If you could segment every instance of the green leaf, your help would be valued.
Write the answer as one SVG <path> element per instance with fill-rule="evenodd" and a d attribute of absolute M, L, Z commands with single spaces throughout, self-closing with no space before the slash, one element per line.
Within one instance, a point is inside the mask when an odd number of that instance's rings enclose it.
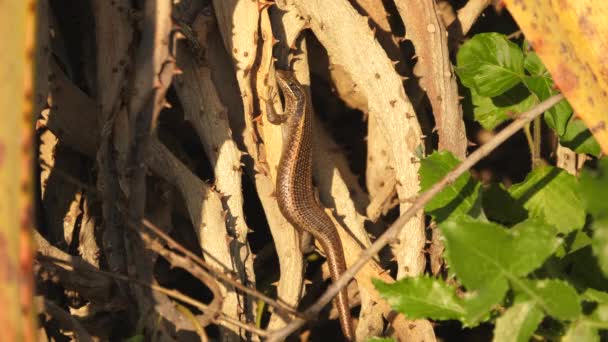
<path fill-rule="evenodd" d="M 597 157 L 601 154 L 601 149 L 595 138 L 593 136 L 582 120 L 572 117 L 568 122 L 564 134 L 559 137 L 560 144 L 571 149 L 576 152 L 589 154 Z"/>
<path fill-rule="evenodd" d="M 608 276 L 608 218 L 603 218 L 598 220 L 594 220 L 592 224 L 593 234 L 592 245 L 592 249 L 594 253 L 598 260 L 599 265 L 604 275 Z"/>
<path fill-rule="evenodd" d="M 464 305 L 467 313 L 464 321 L 463 322 L 465 327 L 473 327 L 477 325 L 481 322 L 489 319 L 492 308 L 502 302 L 506 292 L 508 291 L 508 283 L 502 278 L 498 277 L 492 282 L 486 282 L 483 288 L 464 292 Z"/>
<path fill-rule="evenodd" d="M 573 235 L 569 236 L 570 239 L 567 252 L 570 253 L 576 252 L 578 250 L 586 247 L 591 245 L 592 241 L 592 240 L 586 232 L 582 230 L 579 230 L 575 232 L 574 231 Z"/>
<path fill-rule="evenodd" d="M 425 207 L 426 212 L 430 215 L 438 222 L 445 220 L 448 216 L 453 215 L 465 214 L 477 211 L 478 199 L 480 192 L 480 184 L 471 177 L 469 173 L 465 173 L 456 179 L 454 183 L 448 186 L 433 198 Z M 449 152 L 435 152 L 421 161 L 420 174 L 420 179 L 422 191 L 426 191 L 461 162 Z"/>
<path fill-rule="evenodd" d="M 588 213 L 592 215 L 595 218 L 601 218 L 608 217 L 608 188 L 608 158 L 603 158 L 598 161 L 597 167 L 593 169 L 588 167 L 584 168 L 581 173 L 579 183 L 579 190 L 581 195 L 581 199 Z"/>
<path fill-rule="evenodd" d="M 483 210 L 487 217 L 492 221 L 507 225 L 511 225 L 522 221 L 526 219 L 528 215 L 527 211 L 512 197 L 502 184 L 493 183 L 483 190 L 482 195 Z"/>
<path fill-rule="evenodd" d="M 569 103 L 564 99 L 551 108 L 545 113 L 544 118 L 548 126 L 555 130 L 559 137 L 561 144 L 573 150 L 578 153 L 586 153 L 598 156 L 601 151 L 599 145 L 582 121 L 572 117 L 573 110 Z M 544 100 L 557 93 L 552 79 L 547 75 L 536 75 L 534 76 L 528 76 L 524 77 L 523 82 L 530 91 L 536 95 L 539 101 Z"/>
<path fill-rule="evenodd" d="M 593 232 L 592 247 L 594 253 L 598 260 L 599 265 L 605 275 L 608 275 L 608 190 L 608 159 L 604 158 L 599 161 L 596 170 L 586 168 L 582 171 L 579 183 L 579 187 L 583 203 L 586 209 L 592 216 L 593 220 L 591 226 Z"/>
<path fill-rule="evenodd" d="M 451 218 L 438 225 L 444 235 L 446 247 L 446 257 L 451 267 L 468 290 L 480 289 L 490 283 L 513 280 L 526 275 L 540 266 L 543 262 L 556 248 L 561 241 L 554 237 L 555 229 L 537 220 L 527 220 L 508 230 L 497 224 L 481 221 L 465 216 Z"/>
<path fill-rule="evenodd" d="M 591 318 L 587 321 L 596 325 L 596 326 L 600 326 L 604 329 L 608 329 L 608 304 L 600 303 L 594 311 L 590 316 L 587 317 Z"/>
<path fill-rule="evenodd" d="M 566 332 L 561 341 L 564 342 L 599 342 L 600 340 L 599 335 L 597 329 L 583 321 L 574 321 Z"/>
<path fill-rule="evenodd" d="M 483 289 L 465 292 L 462 299 L 455 294 L 455 288 L 446 284 L 443 280 L 423 276 L 413 278 L 406 278 L 389 285 L 377 279 L 372 281 L 380 293 L 396 311 L 403 313 L 409 318 L 415 319 L 422 318 L 430 318 L 438 320 L 456 319 L 462 321 L 466 327 L 476 326 L 482 321 L 487 320 L 493 307 L 501 302 L 508 289 L 508 284 L 504 281 L 496 281 L 492 283 L 487 283 Z"/>
<path fill-rule="evenodd" d="M 571 117 L 573 112 L 572 108 L 566 100 L 562 100 L 546 112 L 544 116 L 546 124 L 556 131 L 559 136 L 563 135 L 566 131 L 566 127 L 568 122 Z M 553 81 L 547 76 L 526 76 L 524 79 L 524 83 L 529 90 L 536 95 L 538 101 L 542 101 L 557 93 L 557 91 L 554 87 Z"/>
<path fill-rule="evenodd" d="M 538 56 L 535 52 L 529 52 L 525 54 L 524 64 L 524 68 L 532 75 L 541 76 L 547 74 L 547 70 L 542 62 Z"/>
<path fill-rule="evenodd" d="M 506 310 L 496 321 L 496 325 L 494 331 L 494 337 L 493 342 L 526 342 L 530 340 L 530 338 L 543 318 L 544 314 L 533 301 L 523 301 L 515 304 Z"/>
<path fill-rule="evenodd" d="M 515 288 L 523 295 L 528 297 L 549 315 L 561 320 L 571 320 L 577 317 L 581 314 L 581 307 L 579 301 L 579 297 L 575 289 L 565 281 L 553 279 L 534 280 L 520 279 L 512 283 Z"/>
<path fill-rule="evenodd" d="M 577 192 L 577 182 L 575 177 L 560 169 L 548 166 L 539 167 L 530 172 L 523 182 L 512 186 L 509 190 L 510 194 L 516 199 L 518 203 L 528 210 L 530 217 L 539 218 L 556 227 L 561 233 L 567 233 L 582 228 L 585 222 L 585 215 L 583 206 Z"/>
<path fill-rule="evenodd" d="M 519 87 L 515 87 L 510 90 L 495 97 L 487 97 L 479 95 L 474 89 L 471 89 L 471 96 L 473 107 L 473 114 L 475 121 L 479 122 L 483 127 L 490 130 L 513 117 L 513 115 L 527 110 L 537 103 L 535 99 L 525 88 Z"/>
<path fill-rule="evenodd" d="M 523 56 L 521 49 L 515 44 L 510 41 L 503 35 L 496 33 L 484 33 L 476 35 L 471 39 L 462 45 L 457 54 L 457 64 L 456 71 L 460 78 L 463 85 L 469 88 L 475 89 L 480 95 L 488 97 L 496 96 L 503 93 L 519 83 L 524 75 Z"/>
<path fill-rule="evenodd" d="M 608 304 L 608 293 L 606 292 L 597 290 L 592 288 L 588 288 L 581 296 L 586 301 Z"/>
<path fill-rule="evenodd" d="M 598 259 L 593 250 L 592 245 L 587 248 L 583 248 L 573 253 L 566 255 L 561 262 L 561 266 L 563 270 L 566 270 L 569 279 L 578 286 L 582 288 L 587 288 L 589 287 L 604 291 L 608 291 L 608 276 L 605 275 L 598 262 Z"/>
<path fill-rule="evenodd" d="M 395 310 L 405 314 L 409 318 L 413 319 L 424 318 L 430 318 L 439 320 L 460 319 L 465 316 L 465 310 L 461 299 L 456 296 L 455 289 L 439 279 L 422 276 L 423 277 L 405 278 L 394 283 L 388 284 L 378 280 L 373 280 L 374 285 L 391 306 Z"/>

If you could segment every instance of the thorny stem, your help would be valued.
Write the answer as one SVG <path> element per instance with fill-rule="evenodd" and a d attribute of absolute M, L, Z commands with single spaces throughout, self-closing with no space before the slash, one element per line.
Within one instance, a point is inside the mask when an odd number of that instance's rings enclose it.
<path fill-rule="evenodd" d="M 141 224 L 153 232 L 167 243 L 169 247 L 178 250 L 194 262 L 207 270 L 219 279 L 256 298 L 265 302 L 275 310 L 284 314 L 293 315 L 297 317 L 304 317 L 288 305 L 272 299 L 256 290 L 248 287 L 226 274 L 222 271 L 208 264 L 201 258 L 187 249 L 182 245 L 173 239 L 161 229 L 146 219 L 142 219 Z M 98 195 L 97 189 L 93 188 L 77 179 L 59 168 L 50 166 L 40 159 L 41 165 L 49 169 L 53 169 L 56 173 L 68 181 L 85 189 L 91 194 Z M 136 220 L 132 220 L 129 216 L 129 223 L 137 228 Z"/>
<path fill-rule="evenodd" d="M 173 248 L 178 250 L 188 258 L 202 267 L 207 269 L 211 274 L 242 291 L 265 302 L 276 310 L 286 314 L 297 316 L 299 316 L 298 312 L 285 304 L 277 301 L 261 293 L 254 289 L 252 289 L 233 279 L 222 271 L 210 265 L 202 259 L 171 238 L 168 234 L 164 233 L 161 229 L 145 218 L 141 220 L 143 226 L 144 226 L 166 242 L 170 248 Z"/>
<path fill-rule="evenodd" d="M 304 313 L 306 317 L 315 317 L 333 298 L 337 293 L 351 281 L 357 272 L 383 248 L 394 239 L 405 224 L 421 210 L 423 209 L 425 204 L 452 182 L 495 149 L 506 140 L 541 114 L 556 104 L 564 98 L 562 94 L 557 94 L 540 103 L 528 111 L 520 114 L 513 122 L 498 133 L 489 141 L 480 147 L 461 163 L 424 193 L 420 194 L 416 201 L 366 250 L 362 253 L 358 260 L 335 282 L 331 284 L 323 295 L 308 309 Z M 297 318 L 284 327 L 269 334 L 267 342 L 281 341 L 306 323 L 306 320 Z"/>
<path fill-rule="evenodd" d="M 111 278 L 117 280 L 126 282 L 150 289 L 164 294 L 172 298 L 193 306 L 204 312 L 210 309 L 208 306 L 176 290 L 168 289 L 159 285 L 147 283 L 128 276 L 96 269 L 92 270 L 87 270 L 87 272 L 94 272 Z M 267 335 L 266 331 L 241 322 L 238 320 L 231 317 L 220 311 L 216 311 L 215 314 L 218 315 L 217 319 L 226 323 L 231 324 L 262 337 Z M 48 256 L 37 255 L 37 259 L 44 262 L 49 262 L 74 267 L 76 266 L 64 260 Z M 84 271 L 81 268 L 80 271 Z"/>

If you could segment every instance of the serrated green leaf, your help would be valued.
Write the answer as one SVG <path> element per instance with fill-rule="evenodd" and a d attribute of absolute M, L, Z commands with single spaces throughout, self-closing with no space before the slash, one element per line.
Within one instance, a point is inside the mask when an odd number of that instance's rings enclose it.
<path fill-rule="evenodd" d="M 462 45 L 457 54 L 457 64 L 456 71 L 460 78 L 463 85 L 469 88 L 475 89 L 480 95 L 488 97 L 496 96 L 503 93 L 519 83 L 524 75 L 523 56 L 521 49 L 515 44 L 510 41 L 503 35 L 496 33 L 483 33 L 476 35 Z"/>
<path fill-rule="evenodd" d="M 498 277 L 492 282 L 486 282 L 483 288 L 465 292 L 463 300 L 466 311 L 466 317 L 462 324 L 466 327 L 473 327 L 484 321 L 489 319 L 493 307 L 501 303 L 508 289 L 508 283 L 502 278 Z"/>
<path fill-rule="evenodd" d="M 589 154 L 597 157 L 601 154 L 601 149 L 595 138 L 593 136 L 582 120 L 572 117 L 571 117 L 566 127 L 564 134 L 559 137 L 560 144 L 571 149 L 576 152 Z"/>
<path fill-rule="evenodd" d="M 456 296 L 455 289 L 441 280 L 423 276 L 424 277 L 405 278 L 394 283 L 388 284 L 378 280 L 374 280 L 373 283 L 380 293 L 395 310 L 405 314 L 409 318 L 413 319 L 424 318 L 430 318 L 439 320 L 460 319 L 466 314 L 461 299 Z"/>
<path fill-rule="evenodd" d="M 494 331 L 493 342 L 527 342 L 543 318 L 544 314 L 533 301 L 525 301 L 523 302 L 517 303 L 510 307 L 496 320 L 496 325 Z"/>
<path fill-rule="evenodd" d="M 485 128 L 490 130 L 510 119 L 515 114 L 523 112 L 529 109 L 538 102 L 535 99 L 525 88 L 519 87 L 515 87 L 508 91 L 495 97 L 487 97 L 479 95 L 474 89 L 471 89 L 471 96 L 473 107 L 473 118 Z"/>
<path fill-rule="evenodd" d="M 608 304 L 608 293 L 606 292 L 597 290 L 592 288 L 589 288 L 582 293 L 581 296 L 582 298 L 587 301 L 601 303 Z"/>
<path fill-rule="evenodd" d="M 482 196 L 483 210 L 488 218 L 492 221 L 507 225 L 511 225 L 522 221 L 526 219 L 528 215 L 527 211 L 517 202 L 501 184 L 492 183 L 492 184 L 482 191 Z"/>
<path fill-rule="evenodd" d="M 556 248 L 561 241 L 554 237 L 555 229 L 537 220 L 526 220 L 509 230 L 497 224 L 477 220 L 464 216 L 451 218 L 438 225 L 444 235 L 446 247 L 446 257 L 451 267 L 468 290 L 481 289 L 489 283 L 511 280 L 524 276 L 540 266 L 543 262 Z"/>
<path fill-rule="evenodd" d="M 468 172 L 458 177 L 454 183 L 448 186 L 427 203 L 425 207 L 426 212 L 434 218 L 437 222 L 441 222 L 451 215 L 455 215 L 466 214 L 475 210 L 480 192 L 480 184 L 471 177 Z M 449 152 L 435 152 L 421 161 L 420 174 L 420 179 L 422 191 L 425 191 L 441 179 L 450 171 L 461 162 Z"/>
<path fill-rule="evenodd" d="M 570 326 L 563 337 L 561 341 L 564 342 L 599 342 L 600 340 L 599 335 L 597 329 L 587 324 L 583 321 L 574 321 Z"/>
<path fill-rule="evenodd" d="M 523 182 L 514 185 L 509 189 L 509 193 L 516 199 L 518 203 L 528 210 L 530 217 L 542 219 L 549 224 L 555 226 L 561 233 L 567 233 L 582 228 L 585 222 L 585 215 L 583 206 L 577 192 L 577 181 L 575 177 L 560 169 L 549 166 L 539 167 L 530 172 Z"/>
<path fill-rule="evenodd" d="M 512 283 L 514 286 L 522 295 L 526 296 L 549 315 L 560 320 L 571 320 L 577 317 L 581 314 L 581 307 L 579 301 L 579 297 L 575 289 L 566 282 L 561 280 L 552 279 L 534 280 L 520 279 Z"/>
<path fill-rule="evenodd" d="M 529 52 L 525 54 L 524 63 L 524 68 L 532 75 L 540 76 L 545 75 L 548 73 L 546 68 L 538 56 L 535 52 Z"/>

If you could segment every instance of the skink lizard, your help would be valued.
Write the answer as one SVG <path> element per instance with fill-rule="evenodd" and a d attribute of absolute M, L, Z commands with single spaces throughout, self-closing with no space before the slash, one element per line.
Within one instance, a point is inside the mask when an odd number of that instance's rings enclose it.
<path fill-rule="evenodd" d="M 269 100 L 267 104 L 267 117 L 270 122 L 277 125 L 285 123 L 287 128 L 282 152 L 278 169 L 276 192 L 279 208 L 288 221 L 297 229 L 309 232 L 320 244 L 327 258 L 332 281 L 336 280 L 346 269 L 346 264 L 342 244 L 335 226 L 315 197 L 312 181 L 312 119 L 304 89 L 291 72 L 287 71 L 277 70 L 276 74 L 277 82 L 285 100 L 285 109 L 283 114 L 277 114 L 272 107 Z M 347 340 L 354 340 L 354 330 L 349 308 L 347 289 L 343 288 L 334 300 L 338 311 L 341 328 Z"/>

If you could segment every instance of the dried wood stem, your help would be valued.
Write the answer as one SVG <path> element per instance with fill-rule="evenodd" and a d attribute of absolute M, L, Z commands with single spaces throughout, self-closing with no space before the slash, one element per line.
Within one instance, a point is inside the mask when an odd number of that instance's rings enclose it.
<path fill-rule="evenodd" d="M 142 225 L 151 231 L 166 242 L 169 248 L 176 249 L 192 262 L 199 265 L 219 279 L 252 296 L 265 302 L 270 306 L 287 315 L 292 315 L 299 318 L 303 318 L 304 316 L 285 304 L 275 300 L 257 291 L 242 284 L 238 281 L 232 278 L 223 271 L 211 265 L 176 241 L 172 238 L 159 227 L 145 218 L 141 220 Z M 96 268 L 83 261 L 78 257 L 70 256 L 50 245 L 40 234 L 36 232 L 37 242 L 39 249 L 44 256 L 51 256 L 70 263 L 83 263 L 80 267 L 90 267 L 91 273 Z M 53 170 L 62 177 L 95 195 L 99 195 L 97 189 L 83 183 L 77 179 L 60 169 L 56 168 Z M 192 268 L 189 267 L 184 269 L 192 274 Z M 42 164 L 43 167 L 51 167 L 46 164 Z M 60 257 L 65 254 L 66 258 Z M 100 284 L 99 280 L 94 283 Z M 131 220 L 131 227 L 133 223 Z M 166 255 L 160 254 L 164 257 Z M 188 263 L 183 264 L 188 265 Z"/>
<path fill-rule="evenodd" d="M 214 311 L 209 306 L 194 299 L 176 290 L 168 289 L 159 285 L 143 282 L 127 276 L 96 269 L 90 269 L 82 268 L 77 264 L 73 264 L 68 261 L 59 259 L 52 257 L 39 255 L 36 259 L 42 262 L 47 262 L 56 264 L 60 264 L 73 267 L 75 271 L 85 272 L 100 274 L 112 279 L 125 282 L 142 287 L 151 289 L 164 294 L 174 299 L 178 300 L 195 307 L 203 312 L 209 312 L 210 314 L 217 315 L 217 320 L 233 325 L 260 336 L 266 336 L 267 332 L 263 330 L 242 322 L 227 315 L 219 310 Z"/>
<path fill-rule="evenodd" d="M 267 303 L 269 305 L 286 314 L 293 315 L 300 317 L 304 317 L 292 308 L 265 295 L 240 283 L 224 273 L 223 271 L 216 268 L 206 262 L 201 258 L 193 253 L 177 242 L 155 225 L 146 219 L 142 219 L 143 226 L 152 231 L 166 242 L 170 248 L 174 248 L 178 250 L 194 262 L 207 269 L 208 271 L 221 280 L 226 282 L 244 292 Z"/>

